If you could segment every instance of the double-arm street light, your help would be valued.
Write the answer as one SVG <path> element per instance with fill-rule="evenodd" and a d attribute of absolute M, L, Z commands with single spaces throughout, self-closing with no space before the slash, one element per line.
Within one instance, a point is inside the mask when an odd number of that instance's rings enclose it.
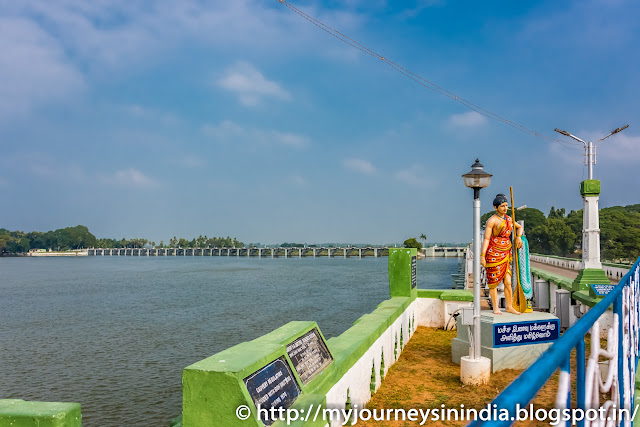
<path fill-rule="evenodd" d="M 617 128 L 612 131 L 606 136 L 600 139 L 594 143 L 592 142 L 586 142 L 579 138 L 573 135 L 566 131 L 555 128 L 554 130 L 559 133 L 563 135 L 571 138 L 580 142 L 584 144 L 585 152 L 585 165 L 588 165 L 589 168 L 588 179 L 593 180 L 593 166 L 596 162 L 596 151 L 595 149 L 597 144 L 607 138 L 625 129 L 630 126 L 628 124 L 624 126 Z"/>
<path fill-rule="evenodd" d="M 483 170 L 483 166 L 477 158 L 470 172 L 462 175 L 465 186 L 474 189 L 473 214 L 473 300 L 474 306 L 473 315 L 474 319 L 473 338 L 473 347 L 470 346 L 470 357 L 475 360 L 481 358 L 481 348 L 480 331 L 481 327 L 480 318 L 480 254 L 481 248 L 480 225 L 480 189 L 489 186 L 492 175 Z"/>

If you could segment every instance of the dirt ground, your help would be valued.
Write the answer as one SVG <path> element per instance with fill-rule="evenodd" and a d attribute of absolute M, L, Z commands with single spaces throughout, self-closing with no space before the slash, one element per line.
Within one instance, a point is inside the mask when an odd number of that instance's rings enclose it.
<path fill-rule="evenodd" d="M 451 341 L 456 335 L 456 331 L 419 327 L 403 351 L 398 361 L 389 370 L 381 386 L 367 406 L 370 409 L 384 410 L 397 408 L 412 409 L 441 409 L 442 403 L 448 408 L 475 408 L 479 410 L 485 407 L 523 371 L 519 370 L 505 370 L 491 375 L 490 384 L 481 386 L 464 386 L 460 380 L 460 366 L 451 362 Z M 540 391 L 533 401 L 535 408 L 553 408 L 558 384 L 558 373 L 556 372 Z M 420 426 L 420 421 L 371 421 L 358 421 L 357 426 L 396 427 Z M 469 421 L 429 421 L 423 425 L 462 426 L 467 425 Z M 518 426 L 549 426 L 549 422 L 518 422 Z M 575 378 L 571 382 L 575 386 Z M 575 372 L 574 366 L 571 373 Z"/>

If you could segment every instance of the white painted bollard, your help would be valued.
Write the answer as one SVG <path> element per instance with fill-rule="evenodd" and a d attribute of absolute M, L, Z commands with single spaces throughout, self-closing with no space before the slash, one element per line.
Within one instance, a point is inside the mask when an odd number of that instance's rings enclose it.
<path fill-rule="evenodd" d="M 491 369 L 491 360 L 485 357 L 481 357 L 477 359 L 473 359 L 469 356 L 461 356 L 460 371 L 460 375 L 462 383 L 468 385 L 477 385 L 486 384 L 489 382 Z"/>

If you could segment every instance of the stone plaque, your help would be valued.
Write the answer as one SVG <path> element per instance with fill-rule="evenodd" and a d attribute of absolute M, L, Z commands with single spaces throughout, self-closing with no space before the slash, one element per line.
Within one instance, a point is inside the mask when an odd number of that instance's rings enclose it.
<path fill-rule="evenodd" d="M 590 287 L 590 294 L 593 296 L 605 296 L 609 294 L 615 287 L 617 285 L 609 284 L 591 284 Z"/>
<path fill-rule="evenodd" d="M 333 361 L 333 359 L 324 341 L 316 328 L 315 328 L 288 344 L 286 350 L 290 359 L 303 384 L 307 384 Z"/>
<path fill-rule="evenodd" d="M 493 324 L 494 348 L 501 347 L 541 343 L 553 341 L 559 338 L 559 319 L 536 321 L 497 324 Z"/>
<path fill-rule="evenodd" d="M 417 287 L 417 256 L 412 256 L 411 263 L 411 287 L 412 289 Z"/>
<path fill-rule="evenodd" d="M 244 382 L 256 408 L 265 409 L 268 411 L 272 408 L 289 408 L 300 394 L 300 389 L 293 374 L 290 367 L 284 357 L 282 356 L 245 378 Z M 275 420 L 263 418 L 264 413 L 260 413 L 260 419 L 267 425 L 271 425 Z"/>

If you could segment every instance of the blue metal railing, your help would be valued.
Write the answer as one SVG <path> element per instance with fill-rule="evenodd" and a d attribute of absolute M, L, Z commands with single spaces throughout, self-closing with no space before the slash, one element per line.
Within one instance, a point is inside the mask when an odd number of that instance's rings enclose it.
<path fill-rule="evenodd" d="M 499 411 L 506 409 L 510 416 L 503 420 L 476 420 L 469 426 L 509 426 L 514 422 L 518 407 L 524 409 L 558 368 L 567 376 L 570 372 L 571 350 L 576 349 L 576 372 L 577 408 L 585 409 L 585 336 L 600 317 L 613 303 L 613 311 L 618 319 L 618 336 L 617 357 L 619 393 L 621 406 L 631 406 L 631 414 L 633 414 L 635 383 L 635 373 L 638 362 L 638 322 L 639 300 L 638 283 L 640 272 L 640 257 L 615 288 L 562 335 L 541 357 L 495 398 L 491 405 Z M 629 354 L 625 356 L 624 330 L 628 331 L 629 340 L 634 348 L 626 350 Z M 570 386 L 567 391 L 567 399 L 566 408 L 571 408 Z M 623 299 L 627 300 L 628 310 L 623 311 Z M 580 426 L 584 425 L 584 419 L 576 423 Z"/>

